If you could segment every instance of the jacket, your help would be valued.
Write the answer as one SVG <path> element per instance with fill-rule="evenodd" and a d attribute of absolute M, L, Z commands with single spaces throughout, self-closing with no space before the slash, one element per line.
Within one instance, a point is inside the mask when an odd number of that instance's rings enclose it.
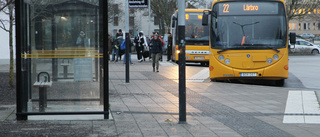
<path fill-rule="evenodd" d="M 163 45 L 160 39 L 155 40 L 154 38 L 151 42 L 152 44 L 151 53 L 162 53 L 162 45 Z"/>

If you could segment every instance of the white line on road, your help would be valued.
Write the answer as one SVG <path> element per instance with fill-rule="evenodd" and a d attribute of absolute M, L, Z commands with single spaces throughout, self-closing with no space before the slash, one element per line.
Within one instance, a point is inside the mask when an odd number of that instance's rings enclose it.
<path fill-rule="evenodd" d="M 205 68 L 196 74 L 192 76 L 187 79 L 187 82 L 197 82 L 201 83 L 202 82 L 209 77 L 209 69 L 207 68 Z"/>
<path fill-rule="evenodd" d="M 316 124 L 320 124 L 320 110 L 318 101 L 316 95 L 314 91 L 289 91 L 288 96 L 285 112 L 285 114 L 294 114 L 293 115 L 284 115 L 283 123 L 301 123 Z M 307 115 L 302 115 L 305 114 L 318 114 L 313 116 Z M 299 115 L 294 115 L 295 114 L 297 114 Z"/>
<path fill-rule="evenodd" d="M 170 62 L 159 62 L 161 66 L 174 66 L 175 64 L 176 63 Z"/>

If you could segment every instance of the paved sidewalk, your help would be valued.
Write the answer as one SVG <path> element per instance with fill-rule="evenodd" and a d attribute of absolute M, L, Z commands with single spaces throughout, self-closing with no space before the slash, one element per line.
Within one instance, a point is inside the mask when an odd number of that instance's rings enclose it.
<path fill-rule="evenodd" d="M 209 82 L 209 79 L 201 79 L 202 83 L 194 82 L 187 82 L 187 124 L 178 124 L 179 101 L 178 98 L 178 66 L 174 63 L 163 61 L 160 66 L 159 73 L 152 72 L 151 62 L 149 61 L 138 63 L 135 55 L 131 55 L 134 65 L 130 65 L 130 83 L 125 83 L 125 65 L 121 62 L 110 62 L 109 67 L 110 107 L 113 118 L 112 120 L 63 121 L 15 121 L 15 105 L 9 105 L 5 106 L 0 104 L 0 136 L 88 136 L 92 137 L 101 136 L 119 136 L 123 137 L 142 136 L 179 136 L 184 137 L 193 136 L 210 137 L 215 136 L 226 137 L 249 136 L 320 136 L 319 125 L 301 124 L 283 124 L 282 121 L 289 89 L 284 88 L 244 84 L 224 83 L 217 83 Z M 207 67 L 195 67 L 187 67 L 188 72 L 186 78 L 194 79 L 194 75 L 201 71 Z M 166 60 L 165 55 L 163 60 Z"/>
<path fill-rule="evenodd" d="M 165 81 L 169 86 L 173 86 L 177 90 L 178 84 L 169 79 L 163 79 L 160 73 L 164 70 L 164 66 L 173 66 L 173 63 L 163 62 L 160 68 L 160 72 L 156 73 L 152 72 L 151 62 L 149 61 L 138 63 L 134 54 L 131 58 L 135 64 L 130 66 L 130 74 L 131 78 L 130 83 L 125 83 L 124 71 L 125 65 L 121 62 L 110 62 L 110 99 L 111 111 L 113 116 L 113 120 L 99 120 L 77 121 L 15 121 L 15 105 L 0 105 L 0 135 L 11 136 L 131 136 L 181 136 L 185 137 L 192 136 L 241 136 L 221 123 L 211 118 L 207 117 L 192 116 L 188 115 L 187 120 L 188 124 L 178 124 L 178 98 L 160 85 L 158 80 Z M 195 113 L 200 111 L 187 104 L 188 114 L 193 112 Z M 6 70 L 7 65 L 2 65 L 0 68 Z"/>

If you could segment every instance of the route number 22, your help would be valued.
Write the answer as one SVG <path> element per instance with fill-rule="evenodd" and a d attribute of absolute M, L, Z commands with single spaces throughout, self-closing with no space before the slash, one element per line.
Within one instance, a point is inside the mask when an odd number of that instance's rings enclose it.
<path fill-rule="evenodd" d="M 224 10 L 223 8 L 223 13 L 229 13 L 229 4 L 223 4 Z"/>

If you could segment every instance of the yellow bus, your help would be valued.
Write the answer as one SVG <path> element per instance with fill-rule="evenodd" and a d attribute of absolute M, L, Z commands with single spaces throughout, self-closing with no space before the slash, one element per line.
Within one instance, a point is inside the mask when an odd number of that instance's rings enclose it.
<path fill-rule="evenodd" d="M 201 63 L 201 65 L 204 65 L 209 63 L 209 57 L 210 53 L 209 49 L 209 27 L 207 26 L 202 26 L 202 16 L 204 9 L 185 9 L 185 32 L 186 58 L 186 62 L 190 62 Z M 172 35 L 173 39 L 172 54 L 172 61 L 178 62 L 179 60 L 179 53 L 180 53 L 178 45 L 179 44 L 177 35 L 178 19 L 178 11 L 177 11 L 172 15 L 171 22 L 171 27 L 170 31 Z"/>
<path fill-rule="evenodd" d="M 213 2 L 212 9 L 203 13 L 203 25 L 207 27 L 209 23 L 210 35 L 210 63 L 209 61 L 210 79 L 214 81 L 256 79 L 274 80 L 276 85 L 282 86 L 288 77 L 288 31 L 285 8 L 285 4 L 283 0 L 264 1 L 258 0 L 253 0 L 249 1 L 245 0 L 219 0 Z"/>

